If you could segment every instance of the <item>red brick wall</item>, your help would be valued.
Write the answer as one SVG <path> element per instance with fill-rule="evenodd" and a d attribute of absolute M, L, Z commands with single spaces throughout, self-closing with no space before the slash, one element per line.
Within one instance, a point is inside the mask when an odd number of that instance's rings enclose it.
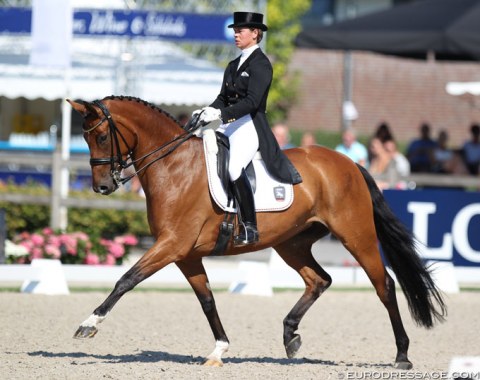
<path fill-rule="evenodd" d="M 480 96 L 475 97 L 470 95 L 458 96 L 449 95 L 444 88 L 449 81 L 480 81 L 480 63 L 432 62 L 398 58 L 363 52 L 352 52 L 353 62 L 352 99 L 360 116 L 352 125 L 360 134 L 371 135 L 382 120 L 389 123 L 397 140 L 404 141 L 417 137 L 419 124 L 425 121 L 431 124 L 434 138 L 440 129 L 448 129 L 452 147 L 462 144 L 469 136 L 469 127 L 472 122 L 480 122 Z M 319 129 L 337 131 L 341 129 L 341 117 L 343 52 L 303 49 L 297 49 L 290 65 L 290 71 L 300 74 L 300 87 L 298 103 L 292 108 L 287 121 L 291 128 L 312 131 Z"/>

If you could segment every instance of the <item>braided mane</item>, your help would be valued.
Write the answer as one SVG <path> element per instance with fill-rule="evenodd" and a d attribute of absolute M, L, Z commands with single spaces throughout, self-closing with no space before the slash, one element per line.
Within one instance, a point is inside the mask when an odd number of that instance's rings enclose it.
<path fill-rule="evenodd" d="M 119 95 L 121 96 L 111 95 L 101 99 L 104 100 L 118 100 L 122 101 L 126 100 L 129 101 L 133 101 L 141 104 L 159 112 L 165 115 L 174 121 L 179 125 L 180 125 L 179 121 L 172 115 L 166 111 L 155 105 L 142 99 L 135 97 L 131 96 L 127 96 Z"/>

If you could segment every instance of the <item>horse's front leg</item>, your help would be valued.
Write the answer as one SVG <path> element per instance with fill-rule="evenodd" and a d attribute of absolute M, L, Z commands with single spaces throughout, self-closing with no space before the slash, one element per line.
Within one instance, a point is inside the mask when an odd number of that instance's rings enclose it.
<path fill-rule="evenodd" d="M 195 293 L 201 305 L 213 333 L 216 342 L 216 346 L 212 353 L 208 355 L 204 364 L 208 366 L 223 366 L 222 355 L 229 349 L 229 341 L 224 330 L 217 311 L 214 298 L 210 286 L 206 272 L 201 258 L 192 259 L 181 261 L 176 263 L 179 268 L 185 276 Z"/>
<path fill-rule="evenodd" d="M 175 251 L 173 247 L 175 243 L 168 240 L 162 240 L 161 242 L 157 241 L 143 256 L 139 261 L 122 276 L 116 284 L 113 290 L 103 303 L 82 323 L 74 334 L 74 338 L 92 338 L 98 332 L 97 325 L 104 320 L 113 307 L 124 294 L 132 289 L 138 284 L 162 268 L 176 260 L 179 257 L 170 253 Z M 162 253 L 167 251 L 167 255 Z"/>

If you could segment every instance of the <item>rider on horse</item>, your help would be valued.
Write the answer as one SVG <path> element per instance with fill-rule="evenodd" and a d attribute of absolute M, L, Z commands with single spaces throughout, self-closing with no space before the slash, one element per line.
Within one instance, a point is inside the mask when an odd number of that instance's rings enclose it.
<path fill-rule="evenodd" d="M 234 28 L 235 44 L 242 51 L 241 55 L 229 63 L 225 71 L 220 93 L 210 106 L 194 111 L 193 115 L 201 113 L 199 120 L 206 123 L 219 119 L 223 122 L 217 130 L 228 137 L 230 145 L 230 154 L 229 173 L 234 195 L 238 205 L 240 215 L 239 234 L 234 237 L 234 245 L 243 245 L 255 243 L 259 239 L 256 220 L 254 197 L 245 169 L 259 149 L 270 175 L 281 182 L 295 184 L 302 182 L 301 176 L 290 161 L 281 150 L 268 124 L 266 116 L 266 104 L 273 73 L 272 66 L 269 60 L 259 47 L 263 34 L 268 28 L 263 22 L 263 14 L 248 12 L 234 12 L 234 23 L 227 27 Z"/>

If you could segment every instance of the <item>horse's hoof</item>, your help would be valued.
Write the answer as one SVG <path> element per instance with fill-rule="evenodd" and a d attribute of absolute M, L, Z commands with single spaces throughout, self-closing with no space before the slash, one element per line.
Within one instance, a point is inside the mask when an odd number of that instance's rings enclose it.
<path fill-rule="evenodd" d="M 295 334 L 293 338 L 290 341 L 285 347 L 288 359 L 294 358 L 302 344 L 300 335 L 296 334 Z"/>
<path fill-rule="evenodd" d="M 402 361 L 396 362 L 394 366 L 396 369 L 405 370 L 409 370 L 413 368 L 413 364 L 410 361 L 406 360 L 407 361 Z"/>
<path fill-rule="evenodd" d="M 77 330 L 74 335 L 74 338 L 80 339 L 89 338 L 93 338 L 98 331 L 97 327 L 91 326 L 80 326 Z"/>
<path fill-rule="evenodd" d="M 223 362 L 221 360 L 213 359 L 210 358 L 206 360 L 203 365 L 205 366 L 214 367 L 221 367 L 223 366 Z"/>

